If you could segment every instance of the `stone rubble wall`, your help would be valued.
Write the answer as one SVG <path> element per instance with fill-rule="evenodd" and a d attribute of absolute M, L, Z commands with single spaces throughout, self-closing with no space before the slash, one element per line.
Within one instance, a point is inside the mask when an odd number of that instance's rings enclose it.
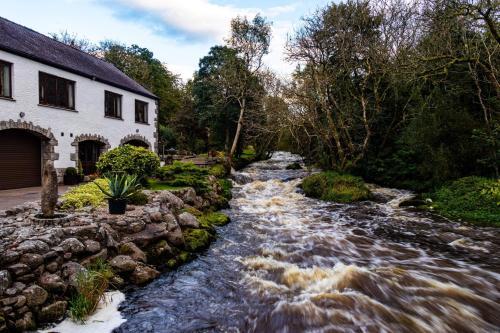
<path fill-rule="evenodd" d="M 160 275 L 161 264 L 174 256 L 177 249 L 183 249 L 185 243 L 183 230 L 201 227 L 196 217 L 184 211 L 191 206 L 201 210 L 211 204 L 210 199 L 200 198 L 192 188 L 174 193 L 166 191 L 147 192 L 150 200 L 146 206 L 131 206 L 125 215 L 109 215 L 106 207 L 84 212 L 76 212 L 70 222 L 65 222 L 60 225 L 41 224 L 32 221 L 30 217 L 39 212 L 39 203 L 32 203 L 6 211 L 0 211 L 0 332 L 20 332 L 34 329 L 40 325 L 61 320 L 65 315 L 68 308 L 68 300 L 74 288 L 75 277 L 85 266 L 98 258 L 107 260 L 117 275 L 111 283 L 120 287 L 126 284 L 143 285 Z"/>

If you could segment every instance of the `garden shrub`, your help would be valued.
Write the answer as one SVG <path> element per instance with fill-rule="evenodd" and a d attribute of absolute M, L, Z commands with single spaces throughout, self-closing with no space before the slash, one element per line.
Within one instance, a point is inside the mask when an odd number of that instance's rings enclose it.
<path fill-rule="evenodd" d="M 65 175 L 68 176 L 77 176 L 78 174 L 78 170 L 76 168 L 72 167 L 69 167 L 65 169 Z"/>
<path fill-rule="evenodd" d="M 220 164 L 214 164 L 209 170 L 209 174 L 214 176 L 218 178 L 222 178 L 226 176 L 228 173 L 224 165 Z"/>
<path fill-rule="evenodd" d="M 480 177 L 472 176 L 459 179 L 441 187 L 431 195 L 433 201 L 432 207 L 441 214 L 452 219 L 461 219 L 472 222 L 500 226 L 500 179 L 491 179 Z"/>
<path fill-rule="evenodd" d="M 105 200 L 105 196 L 103 192 L 93 183 L 88 183 L 86 184 L 80 185 L 70 189 L 69 191 L 62 195 L 61 199 L 63 203 L 62 205 L 62 209 L 80 209 L 87 206 L 97 207 L 103 204 Z M 95 180 L 102 188 L 109 189 L 108 182 L 104 179 L 99 179 Z"/>
<path fill-rule="evenodd" d="M 141 191 L 137 191 L 127 199 L 128 203 L 132 205 L 141 206 L 145 205 L 149 202 L 149 198 L 148 197 L 145 193 Z"/>
<path fill-rule="evenodd" d="M 123 172 L 130 175 L 136 175 L 140 177 L 148 177 L 153 176 L 160 165 L 159 157 L 153 152 L 143 147 L 137 147 L 130 145 L 125 145 L 113 149 L 101 155 L 96 165 L 98 170 L 102 174 L 117 172 Z"/>
<path fill-rule="evenodd" d="M 362 179 L 358 177 L 347 174 L 341 174 L 330 171 L 310 175 L 304 179 L 301 186 L 307 196 L 327 201 L 331 201 L 345 203 L 360 201 L 368 199 L 371 197 L 371 193 Z"/>

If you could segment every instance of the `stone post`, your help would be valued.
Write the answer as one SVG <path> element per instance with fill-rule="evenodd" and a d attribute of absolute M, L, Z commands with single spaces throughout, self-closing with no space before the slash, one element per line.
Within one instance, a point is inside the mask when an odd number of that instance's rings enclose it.
<path fill-rule="evenodd" d="M 42 215 L 45 217 L 54 217 L 54 214 L 57 203 L 58 197 L 58 181 L 57 172 L 54 166 L 52 161 L 47 160 L 44 165 L 42 179 L 41 207 L 42 211 Z"/>

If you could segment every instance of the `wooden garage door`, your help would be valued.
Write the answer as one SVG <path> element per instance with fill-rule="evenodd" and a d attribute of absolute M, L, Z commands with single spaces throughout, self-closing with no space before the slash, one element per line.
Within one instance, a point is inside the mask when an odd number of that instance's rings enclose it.
<path fill-rule="evenodd" d="M 0 132 L 0 190 L 36 186 L 41 186 L 41 140 L 35 136 L 26 131 L 20 130 L 5 130 Z"/>

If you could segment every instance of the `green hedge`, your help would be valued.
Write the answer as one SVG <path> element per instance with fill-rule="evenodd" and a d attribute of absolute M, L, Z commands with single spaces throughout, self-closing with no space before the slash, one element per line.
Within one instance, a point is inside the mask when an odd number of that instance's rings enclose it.
<path fill-rule="evenodd" d="M 88 183 L 86 184 L 80 185 L 70 189 L 69 191 L 62 195 L 61 199 L 63 203 L 62 206 L 63 209 L 80 209 L 87 206 L 97 207 L 103 204 L 105 200 L 105 196 L 101 190 L 93 183 Z M 108 182 L 104 179 L 98 179 L 94 181 L 100 184 L 99 185 L 105 189 L 109 187 Z"/>
<path fill-rule="evenodd" d="M 198 167 L 192 163 L 187 163 L 176 161 L 173 164 L 159 168 L 157 176 L 161 181 L 162 185 L 174 187 L 193 187 L 198 194 L 206 193 L 209 189 L 208 179 L 207 178 L 209 170 Z"/>

